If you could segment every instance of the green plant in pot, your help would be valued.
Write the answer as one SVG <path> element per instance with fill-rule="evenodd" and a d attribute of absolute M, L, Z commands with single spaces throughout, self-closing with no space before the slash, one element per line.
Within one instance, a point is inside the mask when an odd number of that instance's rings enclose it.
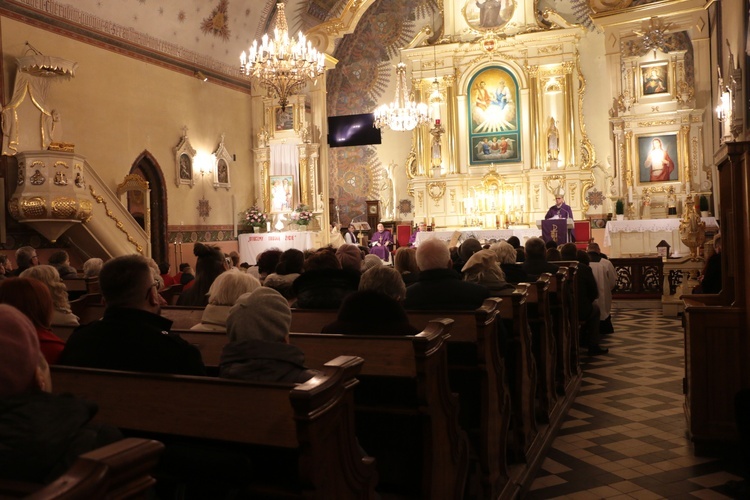
<path fill-rule="evenodd" d="M 615 204 L 615 211 L 618 220 L 622 220 L 624 216 L 624 203 L 622 199 L 618 199 Z"/>

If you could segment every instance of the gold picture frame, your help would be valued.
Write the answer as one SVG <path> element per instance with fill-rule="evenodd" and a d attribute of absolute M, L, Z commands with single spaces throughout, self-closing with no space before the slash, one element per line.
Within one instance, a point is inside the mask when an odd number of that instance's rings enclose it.
<path fill-rule="evenodd" d="M 669 61 L 663 60 L 659 60 L 654 62 L 639 64 L 637 75 L 638 81 L 636 85 L 640 99 L 653 100 L 671 99 L 674 95 L 674 83 L 671 72 L 671 66 Z"/>
<path fill-rule="evenodd" d="M 634 167 L 634 179 L 637 186 L 652 186 L 656 184 L 673 183 L 681 183 L 683 160 L 681 153 L 680 137 L 677 131 L 637 135 L 634 139 L 634 149 L 636 160 Z"/>

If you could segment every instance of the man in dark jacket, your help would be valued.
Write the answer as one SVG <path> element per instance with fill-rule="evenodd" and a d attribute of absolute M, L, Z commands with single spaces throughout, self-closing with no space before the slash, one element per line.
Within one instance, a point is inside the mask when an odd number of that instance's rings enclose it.
<path fill-rule="evenodd" d="M 559 267 L 546 261 L 546 248 L 545 243 L 541 238 L 533 237 L 527 240 L 525 244 L 525 260 L 522 265 L 523 270 L 525 271 L 531 280 L 535 280 L 543 273 L 547 273 L 556 274 Z"/>
<path fill-rule="evenodd" d="M 123 435 L 115 428 L 105 424 L 90 424 L 96 412 L 96 405 L 68 396 L 50 395 L 51 385 L 49 367 L 40 351 L 36 331 L 30 320 L 14 307 L 0 303 L 0 479 L 37 483 L 49 483 L 65 472 L 79 455 L 121 439 Z"/>
<path fill-rule="evenodd" d="M 107 306 L 102 319 L 79 328 L 71 335 L 59 360 L 60 364 L 95 368 L 193 375 L 204 375 L 205 371 L 200 352 L 177 335 L 169 332 L 173 322 L 159 315 L 163 301 L 157 290 L 158 284 L 153 275 L 147 259 L 139 255 L 127 255 L 110 260 L 103 267 L 99 277 L 101 290 Z"/>
<path fill-rule="evenodd" d="M 479 284 L 463 281 L 458 273 L 454 271 L 449 250 L 445 242 L 435 239 L 429 239 L 420 244 L 417 250 L 416 259 L 420 272 L 418 281 L 407 288 L 405 301 L 404 305 L 406 309 L 453 310 L 468 310 L 475 309 L 481 306 L 485 298 L 489 298 L 489 290 Z"/>

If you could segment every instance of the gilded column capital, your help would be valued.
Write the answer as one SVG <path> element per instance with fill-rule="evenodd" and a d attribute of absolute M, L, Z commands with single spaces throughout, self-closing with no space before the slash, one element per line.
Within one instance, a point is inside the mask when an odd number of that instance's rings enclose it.
<path fill-rule="evenodd" d="M 529 65 L 531 66 L 526 66 L 525 68 L 530 78 L 538 78 L 539 74 L 539 66 L 537 65 Z"/>

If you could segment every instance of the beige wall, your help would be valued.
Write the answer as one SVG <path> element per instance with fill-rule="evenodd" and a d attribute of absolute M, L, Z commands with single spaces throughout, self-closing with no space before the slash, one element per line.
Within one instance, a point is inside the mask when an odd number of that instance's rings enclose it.
<path fill-rule="evenodd" d="M 136 158 L 146 149 L 155 158 L 162 170 L 168 189 L 168 225 L 224 225 L 233 223 L 232 195 L 236 196 L 237 212 L 252 204 L 255 184 L 251 154 L 250 96 L 181 73 L 148 63 L 6 18 L 0 18 L 5 85 L 4 94 L 6 103 L 12 93 L 16 67 L 15 58 L 26 54 L 26 40 L 45 55 L 62 57 L 80 63 L 75 77 L 69 81 L 57 81 L 50 86 L 47 103 L 61 113 L 64 132 L 63 141 L 76 144 L 76 151 L 85 157 L 112 190 L 128 172 Z M 225 144 L 230 153 L 237 156 L 230 166 L 231 190 L 214 190 L 208 175 L 201 185 L 200 175 L 195 186 L 176 187 L 173 149 L 180 140 L 183 125 L 188 127 L 188 135 L 193 146 L 198 152 L 213 152 L 219 144 L 221 132 L 226 133 Z M 212 209 L 206 221 L 199 217 L 196 206 L 204 193 Z"/>

